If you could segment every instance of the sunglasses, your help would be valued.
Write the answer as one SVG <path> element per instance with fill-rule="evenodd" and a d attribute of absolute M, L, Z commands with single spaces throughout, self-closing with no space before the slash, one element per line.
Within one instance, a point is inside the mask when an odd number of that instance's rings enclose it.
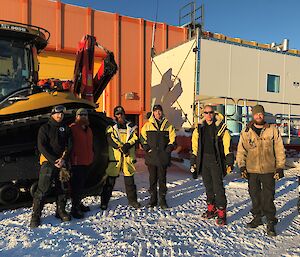
<path fill-rule="evenodd" d="M 204 112 L 204 114 L 214 114 L 214 111 L 210 111 L 208 112 Z"/>

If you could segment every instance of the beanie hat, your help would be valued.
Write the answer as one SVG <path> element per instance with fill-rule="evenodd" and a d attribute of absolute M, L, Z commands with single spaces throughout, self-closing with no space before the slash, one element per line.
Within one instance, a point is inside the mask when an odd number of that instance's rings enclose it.
<path fill-rule="evenodd" d="M 253 107 L 252 110 L 252 116 L 253 116 L 258 113 L 260 113 L 264 114 L 265 112 L 264 107 L 261 105 L 257 105 Z"/>

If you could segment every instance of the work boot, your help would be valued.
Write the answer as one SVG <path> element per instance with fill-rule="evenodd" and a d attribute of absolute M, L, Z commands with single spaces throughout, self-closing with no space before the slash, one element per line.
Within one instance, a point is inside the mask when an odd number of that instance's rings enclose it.
<path fill-rule="evenodd" d="M 73 205 L 72 206 L 71 213 L 72 217 L 76 218 L 77 219 L 82 219 L 84 217 L 84 213 L 82 212 L 79 204 L 75 204 Z"/>
<path fill-rule="evenodd" d="M 90 211 L 90 207 L 88 206 L 86 206 L 82 203 L 81 202 L 79 207 L 82 212 L 89 212 Z"/>
<path fill-rule="evenodd" d="M 222 207 L 218 207 L 220 208 L 217 208 L 217 214 L 216 225 L 221 226 L 223 226 L 227 224 L 226 215 L 226 208 Z"/>
<path fill-rule="evenodd" d="M 267 227 L 266 231 L 268 236 L 277 236 L 275 229 L 275 222 L 273 221 L 268 221 L 267 223 Z"/>
<path fill-rule="evenodd" d="M 250 228 L 257 228 L 259 226 L 263 225 L 262 219 L 260 215 L 255 215 L 252 220 L 248 223 L 247 222 L 247 227 Z"/>
<path fill-rule="evenodd" d="M 207 210 L 202 214 L 202 218 L 206 219 L 210 219 L 216 217 L 217 215 L 217 211 L 215 205 L 211 203 L 208 203 L 207 206 Z"/>
<path fill-rule="evenodd" d="M 166 209 L 169 208 L 169 207 L 166 201 L 166 195 L 161 195 L 159 200 L 159 204 L 162 209 Z"/>
<path fill-rule="evenodd" d="M 157 198 L 157 192 L 150 192 L 150 199 L 147 205 L 148 208 L 152 208 L 156 206 L 157 204 L 158 199 Z"/>
<path fill-rule="evenodd" d="M 35 228 L 39 226 L 41 223 L 41 221 L 40 221 L 43 205 L 41 200 L 37 198 L 34 198 L 33 201 L 33 210 L 31 218 L 29 227 L 31 228 Z"/>
<path fill-rule="evenodd" d="M 134 183 L 134 177 L 132 176 L 125 176 L 124 178 L 125 184 L 125 188 L 127 196 L 128 201 L 128 205 L 129 205 L 137 209 L 141 207 L 140 203 L 138 203 L 137 198 L 137 192 L 136 185 Z"/>
<path fill-rule="evenodd" d="M 66 205 L 66 198 L 63 196 L 58 196 L 58 198 L 56 202 L 56 212 L 55 217 L 61 219 L 61 221 L 66 222 L 71 220 L 71 218 L 69 214 L 67 213 L 65 209 Z"/>

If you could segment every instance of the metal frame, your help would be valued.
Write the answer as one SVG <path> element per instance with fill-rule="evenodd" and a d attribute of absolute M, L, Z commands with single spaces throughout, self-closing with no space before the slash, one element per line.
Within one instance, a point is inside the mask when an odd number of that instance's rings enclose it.
<path fill-rule="evenodd" d="M 220 96 L 222 97 L 210 97 L 203 99 L 194 101 L 194 106 L 198 105 L 197 106 L 198 113 L 200 114 L 200 103 L 208 100 L 219 99 L 223 99 L 224 103 L 225 111 L 224 110 L 225 123 L 227 123 L 227 120 L 231 120 L 241 124 L 246 127 L 247 120 L 246 122 L 247 119 L 244 119 L 244 121 L 239 121 L 232 118 L 238 111 L 238 106 L 249 107 L 248 103 L 251 102 L 257 104 L 265 103 L 268 104 L 276 104 L 288 106 L 288 112 L 286 115 L 285 113 L 279 114 L 274 114 L 275 117 L 281 116 L 281 118 L 287 115 L 286 120 L 287 118 L 288 128 L 288 142 L 286 143 L 290 144 L 291 142 L 291 128 L 292 120 L 300 120 L 300 115 L 293 115 L 292 112 L 292 106 L 296 106 L 300 107 L 300 104 L 291 103 L 285 102 L 272 101 L 262 100 L 252 99 L 240 98 L 236 100 L 230 97 L 224 97 Z M 233 114 L 228 114 L 226 113 L 228 102 L 228 100 L 232 101 L 235 106 L 235 110 Z M 243 115 L 239 115 L 242 119 L 244 118 L 248 118 L 249 116 L 250 115 L 241 114 Z M 200 120 L 200 116 L 194 113 L 194 117 L 198 117 L 198 123 Z M 242 102 L 242 104 L 239 103 Z"/>

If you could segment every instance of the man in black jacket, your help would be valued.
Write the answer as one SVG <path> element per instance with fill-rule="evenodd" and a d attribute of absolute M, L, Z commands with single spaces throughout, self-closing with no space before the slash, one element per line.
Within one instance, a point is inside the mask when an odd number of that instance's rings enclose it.
<path fill-rule="evenodd" d="M 66 167 L 66 163 L 68 159 L 71 148 L 71 135 L 69 127 L 63 122 L 65 107 L 60 105 L 54 107 L 51 112 L 51 116 L 48 122 L 40 127 L 38 134 L 38 149 L 40 153 L 40 163 L 41 167 L 39 177 L 38 186 L 33 198 L 33 211 L 30 223 L 30 227 L 33 228 L 40 226 L 40 219 L 43 207 L 45 197 L 49 191 L 53 182 L 55 183 L 56 206 L 56 217 L 60 218 L 63 221 L 70 221 L 70 216 L 65 212 L 66 198 L 66 193 L 62 186 L 62 183 L 59 178 L 60 168 Z"/>
<path fill-rule="evenodd" d="M 205 186 L 207 199 L 207 210 L 203 213 L 202 217 L 208 219 L 217 217 L 216 224 L 221 226 L 226 225 L 226 207 L 227 203 L 224 186 L 223 185 L 223 178 L 226 173 L 231 171 L 231 168 L 234 163 L 234 157 L 230 150 L 230 143 L 231 139 L 226 124 L 223 123 L 223 116 L 214 112 L 213 107 L 208 105 L 204 107 L 204 117 L 193 131 L 192 140 L 191 172 L 193 172 L 193 177 L 197 178 L 200 173 L 202 174 L 203 182 Z"/>

